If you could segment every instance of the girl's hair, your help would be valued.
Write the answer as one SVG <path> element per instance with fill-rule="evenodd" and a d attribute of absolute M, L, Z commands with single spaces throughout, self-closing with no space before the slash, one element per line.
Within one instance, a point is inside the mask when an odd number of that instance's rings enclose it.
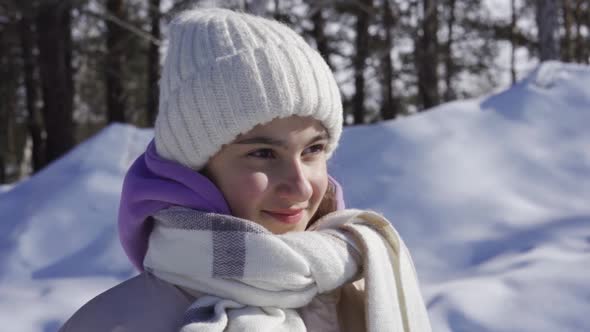
<path fill-rule="evenodd" d="M 308 228 L 321 218 L 326 215 L 337 210 L 337 206 L 336 187 L 331 181 L 328 181 L 328 186 L 323 198 L 316 212 L 311 219 L 306 228 Z"/>

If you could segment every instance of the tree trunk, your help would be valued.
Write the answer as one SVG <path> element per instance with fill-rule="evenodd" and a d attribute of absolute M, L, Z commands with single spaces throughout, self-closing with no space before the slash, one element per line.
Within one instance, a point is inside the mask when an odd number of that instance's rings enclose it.
<path fill-rule="evenodd" d="M 13 72 L 14 66 L 11 60 L 13 59 L 9 54 L 10 48 L 6 37 L 7 31 L 6 31 L 0 27 L 0 77 L 3 77 L 0 81 L 0 168 L 0 183 L 6 183 L 8 179 L 7 171 L 7 167 L 9 163 L 10 145 L 10 133 L 11 119 L 14 119 L 13 112 L 13 105 L 12 101 L 14 93 L 14 89 L 12 85 Z"/>
<path fill-rule="evenodd" d="M 32 143 L 32 163 L 33 171 L 36 172 L 45 166 L 43 131 L 43 125 L 40 111 L 37 106 L 38 97 L 37 94 L 37 84 L 35 80 L 35 63 L 33 49 L 33 32 L 31 31 L 32 21 L 27 13 L 23 13 L 20 23 L 20 27 L 21 48 L 24 67 L 24 79 L 26 100 L 27 116 L 27 126 Z"/>
<path fill-rule="evenodd" d="M 564 36 L 561 44 L 563 48 L 562 51 L 562 57 L 563 61 L 567 62 L 571 62 L 574 57 L 574 52 L 571 32 L 572 28 L 572 13 L 571 0 L 562 0 L 562 14 L 563 20 Z"/>
<path fill-rule="evenodd" d="M 37 40 L 39 51 L 39 63 L 43 100 L 43 113 L 46 129 L 46 161 L 50 162 L 60 157 L 74 146 L 74 125 L 72 117 L 73 109 L 73 86 L 71 58 L 71 6 L 69 1 L 53 1 L 48 0 L 40 2 L 37 18 Z"/>
<path fill-rule="evenodd" d="M 311 20 L 313 24 L 312 34 L 316 42 L 318 51 L 322 56 L 330 68 L 332 69 L 333 67 L 330 60 L 330 54 L 331 54 L 327 38 L 324 32 L 325 26 L 325 20 L 323 16 L 323 12 L 321 6 L 312 1 L 309 6 L 313 6 L 311 10 L 312 10 Z"/>
<path fill-rule="evenodd" d="M 393 95 L 393 66 L 391 56 L 391 52 L 393 48 L 393 44 L 392 31 L 394 23 L 394 19 L 392 9 L 389 0 L 383 0 L 383 18 L 384 40 L 384 47 L 383 54 L 381 58 L 382 70 L 382 81 L 381 85 L 382 99 L 382 103 L 380 112 L 383 120 L 387 120 L 394 119 L 399 113 L 399 106 L 397 104 Z"/>
<path fill-rule="evenodd" d="M 574 12 L 574 16 L 576 32 L 575 45 L 575 56 L 576 62 L 581 63 L 588 63 L 588 49 L 585 38 L 581 32 L 582 28 L 585 24 L 584 19 L 585 14 L 583 0 L 576 0 Z M 587 7 L 585 11 L 588 11 Z"/>
<path fill-rule="evenodd" d="M 515 59 L 516 55 L 516 49 L 517 45 L 516 40 L 517 18 L 515 0 L 511 0 L 511 13 L 510 36 L 511 51 L 510 56 L 510 64 L 511 80 L 512 84 L 515 84 L 517 80 Z"/>
<path fill-rule="evenodd" d="M 590 33 L 587 33 L 585 42 L 587 46 L 588 53 L 586 59 L 584 59 L 584 63 L 589 64 L 590 62 Z M 585 22 L 587 27 L 590 29 L 590 3 L 587 3 L 586 14 Z"/>
<path fill-rule="evenodd" d="M 8 105 L 7 106 L 4 99 L 5 81 L 0 79 L 0 97 L 2 101 L 0 104 L 0 183 L 6 183 L 6 155 L 8 150 L 7 145 L 7 131 Z M 2 78 L 7 77 L 7 72 L 8 67 L 5 61 L 5 54 L 7 47 L 4 36 L 4 31 L 0 25 L 0 74 Z"/>
<path fill-rule="evenodd" d="M 107 20 L 106 23 L 107 30 L 106 35 L 106 42 L 107 46 L 105 76 L 107 103 L 107 119 L 108 123 L 118 122 L 125 123 L 125 98 L 123 84 L 123 75 L 122 71 L 125 60 L 125 52 L 127 31 L 111 20 Z M 125 5 L 124 0 L 107 0 L 107 10 L 110 15 L 120 20 L 125 21 Z"/>
<path fill-rule="evenodd" d="M 6 175 L 5 168 L 6 170 L 5 162 L 3 157 L 3 153 L 0 152 L 0 184 L 6 183 Z"/>
<path fill-rule="evenodd" d="M 439 104 L 440 100 L 438 86 L 438 40 L 437 36 L 438 26 L 438 0 L 423 0 L 423 9 L 424 13 L 422 21 L 422 34 L 419 40 L 417 56 L 418 82 L 418 91 L 422 106 L 422 111 Z"/>
<path fill-rule="evenodd" d="M 586 25 L 590 30 L 590 3 L 587 3 L 586 12 Z M 586 42 L 588 53 L 590 53 L 590 43 L 590 33 L 587 33 L 586 38 Z M 584 59 L 584 63 L 589 64 L 590 62 L 590 54 L 587 54 L 586 58 Z"/>
<path fill-rule="evenodd" d="M 445 101 L 449 101 L 455 99 L 456 95 L 452 86 L 452 82 L 455 72 L 455 65 L 453 59 L 452 49 L 454 37 L 455 13 L 456 4 L 456 0 L 449 0 L 448 6 L 449 16 L 447 23 L 448 37 L 447 43 L 445 49 L 446 54 L 445 55 L 445 93 L 444 97 Z"/>
<path fill-rule="evenodd" d="M 538 29 L 539 55 L 541 61 L 551 60 L 555 60 L 559 59 L 559 44 L 557 19 L 558 13 L 558 8 L 555 0 L 538 0 L 536 3 L 536 21 Z"/>
<path fill-rule="evenodd" d="M 372 6 L 372 0 L 362 0 L 359 7 L 357 9 L 356 36 L 356 54 L 353 60 L 354 73 L 355 77 L 355 93 L 353 97 L 353 114 L 354 124 L 360 124 L 364 123 L 364 111 L 365 89 L 365 84 L 364 73 L 366 65 L 366 61 L 368 56 L 369 38 L 368 28 L 369 24 L 369 15 L 368 11 Z"/>
<path fill-rule="evenodd" d="M 255 15 L 260 16 L 265 16 L 267 12 L 267 6 L 269 2 L 269 0 L 253 0 L 249 1 L 245 1 L 247 6 L 246 11 Z"/>
<path fill-rule="evenodd" d="M 153 42 L 150 42 L 148 54 L 148 88 L 147 105 L 148 121 L 152 127 L 155 123 L 159 105 L 159 93 L 158 82 L 160 74 L 159 66 L 160 66 L 159 46 Z M 151 35 L 158 40 L 161 38 L 160 27 L 160 20 L 161 16 L 160 5 L 160 0 L 150 0 L 149 10 L 151 25 Z"/>
<path fill-rule="evenodd" d="M 274 0 L 274 9 L 273 18 L 276 20 L 280 20 L 281 17 L 280 2 L 279 0 Z"/>

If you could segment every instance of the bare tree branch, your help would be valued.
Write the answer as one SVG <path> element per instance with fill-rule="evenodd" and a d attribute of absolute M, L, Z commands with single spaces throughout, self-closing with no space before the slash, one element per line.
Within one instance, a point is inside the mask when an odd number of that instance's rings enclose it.
<path fill-rule="evenodd" d="M 161 45 L 161 41 L 153 36 L 149 33 L 141 29 L 136 27 L 129 23 L 122 20 L 108 12 L 103 13 L 99 13 L 91 10 L 85 9 L 81 9 L 81 13 L 88 15 L 88 16 L 103 20 L 107 20 L 112 22 L 116 24 L 122 28 L 134 34 L 139 37 L 147 40 L 155 45 L 159 46 Z"/>

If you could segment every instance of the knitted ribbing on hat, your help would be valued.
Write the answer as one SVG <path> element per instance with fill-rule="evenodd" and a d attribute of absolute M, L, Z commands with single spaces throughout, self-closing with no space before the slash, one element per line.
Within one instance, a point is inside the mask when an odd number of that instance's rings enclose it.
<path fill-rule="evenodd" d="M 330 138 L 327 148 L 328 158 L 337 145 L 342 129 L 342 106 L 339 90 L 330 69 L 320 55 L 314 50 L 295 32 L 281 23 L 267 19 L 224 9 L 194 9 L 182 13 L 169 25 L 169 43 L 160 83 L 160 107 L 155 126 L 155 141 L 157 152 L 164 158 L 176 161 L 185 166 L 198 170 L 225 144 L 230 143 L 238 134 L 245 133 L 257 125 L 288 116 L 310 116 L 320 121 L 326 129 Z"/>

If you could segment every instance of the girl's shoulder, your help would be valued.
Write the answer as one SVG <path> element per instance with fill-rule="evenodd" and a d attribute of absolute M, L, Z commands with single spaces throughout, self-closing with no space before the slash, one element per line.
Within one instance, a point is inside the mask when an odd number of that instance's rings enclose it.
<path fill-rule="evenodd" d="M 194 300 L 190 296 L 173 285 L 159 279 L 148 273 L 143 273 L 121 283 L 97 296 L 79 309 L 61 328 L 59 332 L 85 331 L 89 332 L 100 331 L 115 331 L 119 332 L 134 331 L 169 331 L 177 329 L 181 322 L 184 311 Z"/>

